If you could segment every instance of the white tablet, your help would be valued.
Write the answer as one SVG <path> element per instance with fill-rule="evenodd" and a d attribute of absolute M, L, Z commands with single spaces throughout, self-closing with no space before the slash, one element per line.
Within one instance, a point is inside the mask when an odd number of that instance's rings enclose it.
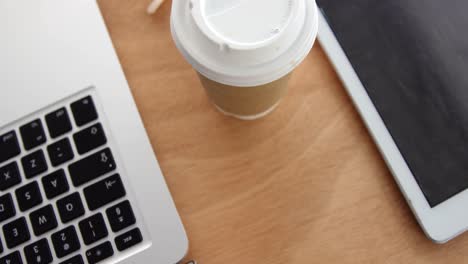
<path fill-rule="evenodd" d="M 468 26 L 468 1 L 443 1 L 437 0 L 417 1 L 398 0 L 384 1 L 362 0 L 317 0 L 321 10 L 319 40 L 332 62 L 391 170 L 397 183 L 425 233 L 433 242 L 444 243 L 468 229 L 468 37 L 466 30 Z"/>

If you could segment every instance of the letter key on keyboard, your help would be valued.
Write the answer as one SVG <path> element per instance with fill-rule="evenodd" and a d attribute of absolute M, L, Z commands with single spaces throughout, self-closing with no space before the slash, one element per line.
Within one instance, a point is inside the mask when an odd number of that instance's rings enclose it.
<path fill-rule="evenodd" d="M 73 138 L 79 154 L 83 154 L 107 143 L 107 139 L 104 132 L 103 128 L 101 124 L 96 124 L 79 132 L 74 134 Z"/>
<path fill-rule="evenodd" d="M 38 150 L 22 158 L 21 161 L 25 174 L 26 178 L 30 178 L 34 177 L 47 170 L 48 167 L 42 150 Z"/>
<path fill-rule="evenodd" d="M 0 264 L 23 264 L 23 262 L 20 254 L 19 251 L 16 251 L 6 256 L 0 258 Z"/>
<path fill-rule="evenodd" d="M 23 144 L 26 150 L 30 150 L 46 142 L 46 140 L 45 133 L 42 124 L 42 122 L 38 119 L 35 120 L 27 124 L 20 127 L 20 130 L 21 136 L 23 140 Z"/>
<path fill-rule="evenodd" d="M 102 215 L 103 214 L 99 213 L 79 222 L 79 227 L 83 238 L 84 244 L 89 245 L 99 240 L 108 236 L 108 231 Z"/>
<path fill-rule="evenodd" d="M 0 136 L 0 163 L 2 163 L 20 154 L 20 148 L 17 137 L 15 131 L 11 131 Z"/>
<path fill-rule="evenodd" d="M 80 193 L 76 192 L 68 196 L 57 201 L 57 206 L 62 222 L 65 223 L 69 222 L 81 216 L 85 213 L 84 207 L 79 194 Z"/>
<path fill-rule="evenodd" d="M 12 162 L 0 168 L 0 191 L 4 191 L 22 182 L 18 166 L 16 162 Z"/>
<path fill-rule="evenodd" d="M 125 201 L 112 207 L 106 210 L 106 213 L 113 232 L 118 232 L 136 223 L 136 220 L 132 209 L 129 201 Z"/>
<path fill-rule="evenodd" d="M 69 191 L 69 187 L 68 182 L 66 178 L 65 173 L 63 169 L 54 172 L 42 178 L 42 182 L 47 199 L 51 199 Z"/>
<path fill-rule="evenodd" d="M 72 112 L 76 122 L 77 126 L 82 126 L 92 121 L 96 120 L 98 116 L 92 99 L 90 95 L 86 97 L 81 99 L 80 100 L 73 103 L 71 105 Z"/>
<path fill-rule="evenodd" d="M 143 241 L 142 236 L 140 230 L 136 228 L 123 234 L 117 237 L 116 237 L 115 241 L 117 248 L 119 251 L 123 251 L 138 244 Z"/>
<path fill-rule="evenodd" d="M 44 238 L 28 246 L 26 246 L 24 250 L 26 258 L 28 264 L 47 264 L 51 263 L 53 259 L 47 239 Z"/>
<path fill-rule="evenodd" d="M 84 193 L 88 206 L 89 210 L 95 210 L 122 197 L 127 195 L 120 177 L 117 173 L 88 187 L 84 188 Z"/>
<path fill-rule="evenodd" d="M 73 184 L 77 187 L 85 183 L 101 176 L 109 172 L 114 170 L 116 167 L 112 154 L 109 148 L 107 148 L 92 155 L 74 163 L 69 166 L 69 170 L 72 180 Z"/>
<path fill-rule="evenodd" d="M 84 264 L 83 257 L 82 259 L 81 255 L 77 255 L 77 256 L 71 258 L 67 260 L 60 263 L 61 264 Z"/>
<path fill-rule="evenodd" d="M 69 116 L 66 109 L 63 107 L 51 113 L 46 115 L 45 119 L 49 130 L 49 134 L 50 134 L 52 138 L 56 138 L 72 130 L 71 122 L 70 121 Z"/>
<path fill-rule="evenodd" d="M 52 166 L 56 167 L 74 158 L 73 150 L 72 150 L 70 142 L 68 139 L 69 138 L 65 138 L 48 146 L 47 149 L 50 159 Z"/>
<path fill-rule="evenodd" d="M 6 220 L 15 216 L 16 214 L 16 210 L 14 206 L 11 194 L 8 193 L 0 197 L 0 223 Z"/>
<path fill-rule="evenodd" d="M 52 205 L 48 205 L 44 207 L 37 210 L 30 214 L 30 221 L 32 225 L 34 233 L 37 237 L 51 230 L 56 228 L 58 225 L 54 211 Z"/>
<path fill-rule="evenodd" d="M 66 256 L 80 249 L 81 247 L 77 234 L 76 230 L 74 226 L 71 226 L 67 228 L 53 234 L 52 237 L 52 242 L 56 253 L 59 258 L 65 257 Z"/>
<path fill-rule="evenodd" d="M 112 256 L 113 256 L 114 252 L 114 251 L 110 242 L 106 242 L 104 243 L 99 245 L 87 251 L 86 254 L 89 264 L 95 264 L 103 260 Z"/>
<path fill-rule="evenodd" d="M 18 219 L 3 226 L 3 232 L 6 242 L 8 248 L 11 249 L 29 240 L 30 240 L 30 235 L 26 220 L 24 217 L 22 217 Z"/>
<path fill-rule="evenodd" d="M 31 183 L 24 186 L 20 188 L 15 191 L 19 207 L 22 212 L 26 211 L 42 203 L 42 197 L 40 193 L 39 186 L 37 182 L 31 182 Z"/>

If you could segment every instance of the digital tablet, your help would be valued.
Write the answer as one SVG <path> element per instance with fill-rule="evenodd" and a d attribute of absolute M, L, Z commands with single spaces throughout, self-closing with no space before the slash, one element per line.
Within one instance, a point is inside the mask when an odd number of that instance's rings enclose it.
<path fill-rule="evenodd" d="M 385 1 L 367 0 L 318 0 L 318 5 L 321 10 L 319 39 L 378 146 L 403 194 L 427 236 L 436 243 L 444 243 L 468 229 L 468 36 L 465 31 L 468 27 L 468 1 L 450 1 L 430 0 L 424 1 L 392 0 Z"/>

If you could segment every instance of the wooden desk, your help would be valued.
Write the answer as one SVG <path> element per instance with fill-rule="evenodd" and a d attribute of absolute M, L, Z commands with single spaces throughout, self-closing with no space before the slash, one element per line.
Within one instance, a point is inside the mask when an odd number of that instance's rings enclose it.
<path fill-rule="evenodd" d="M 197 259 L 201 264 L 244 263 L 414 263 L 466 263 L 468 259 L 468 237 L 465 235 L 445 245 L 435 245 L 427 239 L 417 224 L 384 163 L 321 48 L 318 44 L 293 76 L 290 92 L 276 111 L 266 118 L 253 122 L 244 122 L 225 117 L 213 108 L 201 88 L 196 75 L 172 44 L 169 27 L 170 1 L 165 3 L 157 15 L 149 16 L 144 13 L 148 1 L 128 1 L 100 0 L 99 3 L 146 127 L 187 231 L 191 245 L 189 257 Z"/>

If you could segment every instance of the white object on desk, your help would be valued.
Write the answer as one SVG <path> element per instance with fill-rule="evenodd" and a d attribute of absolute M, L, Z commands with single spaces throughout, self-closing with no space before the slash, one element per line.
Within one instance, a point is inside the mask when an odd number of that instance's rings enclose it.
<path fill-rule="evenodd" d="M 327 21 L 324 15 L 321 12 L 319 16 L 320 22 L 319 39 L 325 51 L 328 55 L 335 68 L 363 119 L 394 177 L 398 185 L 425 234 L 433 241 L 437 243 L 444 243 L 468 230 L 468 213 L 465 209 L 468 202 L 468 190 L 465 190 L 452 197 L 444 202 L 432 208 L 429 204 L 413 174 L 376 108 L 360 80 L 352 65 L 338 41 Z"/>
<path fill-rule="evenodd" d="M 194 68 L 198 72 L 212 81 L 232 86 L 243 87 L 249 87 L 263 85 L 279 79 L 293 71 L 303 60 L 311 49 L 315 41 L 318 29 L 318 18 L 315 0 L 252 0 L 248 1 L 238 0 L 200 0 L 196 1 L 182 0 L 172 0 L 171 29 L 174 42 L 185 58 Z"/>

